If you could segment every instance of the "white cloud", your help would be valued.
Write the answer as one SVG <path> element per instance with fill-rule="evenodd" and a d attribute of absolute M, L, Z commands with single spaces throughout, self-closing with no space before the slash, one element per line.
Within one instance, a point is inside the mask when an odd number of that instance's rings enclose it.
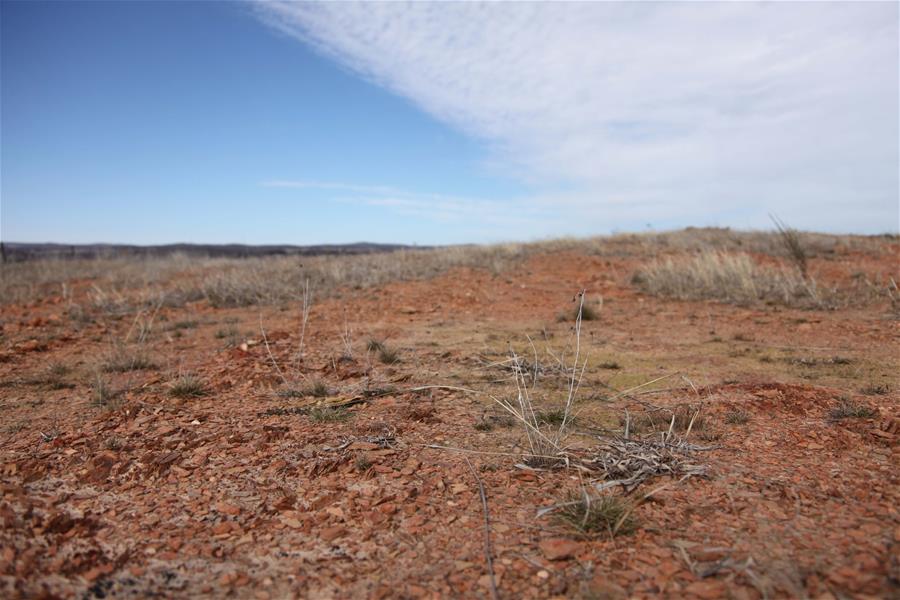
<path fill-rule="evenodd" d="M 539 213 L 560 206 L 583 223 L 615 228 L 626 221 L 682 224 L 715 222 L 764 227 L 767 212 L 775 210 L 795 226 L 826 229 L 883 230 L 898 227 L 898 143 L 898 5 L 894 3 L 413 3 L 315 3 L 269 2 L 257 5 L 261 18 L 379 85 L 409 99 L 433 116 L 487 143 L 493 151 L 493 162 L 540 188 L 575 190 L 515 200 L 517 205 Z M 451 204 L 450 212 L 477 209 L 474 201 Z M 420 206 L 447 201 L 423 196 L 415 200 Z"/>
<path fill-rule="evenodd" d="M 305 180 L 273 180 L 261 182 L 261 187 L 289 189 L 331 191 L 331 199 L 341 202 L 388 208 L 402 214 L 423 217 L 434 221 L 458 223 L 476 218 L 484 225 L 505 225 L 526 226 L 538 220 L 556 219 L 557 209 L 551 204 L 542 204 L 530 199 L 515 207 L 510 202 L 481 198 L 473 198 L 411 191 L 389 186 L 379 186 Z"/>

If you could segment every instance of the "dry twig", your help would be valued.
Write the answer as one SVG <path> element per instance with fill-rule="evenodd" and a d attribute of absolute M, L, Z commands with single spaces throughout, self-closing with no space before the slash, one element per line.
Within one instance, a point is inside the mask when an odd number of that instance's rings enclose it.
<path fill-rule="evenodd" d="M 490 580 L 491 593 L 493 600 L 499 600 L 499 593 L 497 589 L 492 557 L 490 539 L 490 526 L 489 513 L 485 490 L 483 483 L 468 458 L 466 458 L 467 464 L 478 485 L 483 508 L 484 520 L 484 547 L 486 563 Z"/>

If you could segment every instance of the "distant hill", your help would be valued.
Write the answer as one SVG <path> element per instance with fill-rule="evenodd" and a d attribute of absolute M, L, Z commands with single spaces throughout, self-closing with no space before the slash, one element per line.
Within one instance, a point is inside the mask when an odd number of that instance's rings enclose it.
<path fill-rule="evenodd" d="M 192 256 L 241 258 L 271 256 L 301 256 L 363 254 L 395 251 L 405 249 L 423 249 L 423 246 L 409 246 L 398 244 L 380 244 L 363 242 L 350 244 L 330 244 L 299 246 L 295 245 L 194 244 L 184 243 L 158 245 L 86 244 L 25 243 L 5 242 L 2 244 L 4 261 L 13 262 L 48 258 L 63 259 L 85 259 L 117 257 L 160 257 L 178 253 Z"/>

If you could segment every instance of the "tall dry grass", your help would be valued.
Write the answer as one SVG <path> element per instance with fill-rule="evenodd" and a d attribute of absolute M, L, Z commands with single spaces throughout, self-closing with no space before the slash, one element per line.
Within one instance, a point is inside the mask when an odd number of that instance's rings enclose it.
<path fill-rule="evenodd" d="M 684 300 L 697 299 L 713 299 L 738 304 L 748 304 L 759 301 L 766 301 L 789 305 L 815 305 L 821 302 L 820 294 L 814 283 L 790 271 L 757 265 L 748 254 L 717 251 L 705 251 L 697 255 L 677 259 L 669 258 L 653 261 L 635 274 L 632 281 L 641 290 L 651 294 Z"/>
<path fill-rule="evenodd" d="M 165 257 L 105 257 L 94 259 L 59 259 L 0 264 L 0 304 L 25 303 L 54 296 L 70 302 L 79 310 L 97 309 L 115 314 L 163 304 L 174 305 L 205 299 L 215 306 L 241 306 L 301 301 L 307 280 L 319 299 L 332 296 L 343 288 L 365 288 L 395 281 L 431 278 L 459 266 L 501 273 L 536 254 L 567 251 L 604 256 L 650 257 L 683 252 L 721 252 L 762 254 L 780 257 L 784 255 L 783 240 L 775 233 L 691 228 L 674 232 L 627 234 L 588 238 L 567 238 L 519 244 L 450 247 L 371 254 L 306 257 L 209 258 L 176 254 Z M 885 236 L 841 236 L 807 233 L 796 233 L 809 258 L 853 252 L 884 252 Z M 752 274 L 753 288 L 732 287 L 745 299 L 762 290 L 762 297 L 793 295 L 794 281 L 764 272 Z M 690 295 L 684 284 L 660 288 L 675 290 L 676 298 Z M 651 266 L 651 272 L 663 269 L 662 265 Z M 746 272 L 751 267 L 738 265 Z"/>
<path fill-rule="evenodd" d="M 203 295 L 213 306 L 245 306 L 257 304 L 270 304 L 301 300 L 307 281 L 319 296 L 328 296 L 341 287 L 361 289 L 391 282 L 434 277 L 456 267 L 483 268 L 495 273 L 502 272 L 525 255 L 524 245 L 508 244 L 487 246 L 460 246 L 429 250 L 403 250 L 394 252 L 352 256 L 325 256 L 299 259 L 284 257 L 256 258 L 239 261 L 232 260 L 209 272 L 201 281 L 199 287 Z"/>

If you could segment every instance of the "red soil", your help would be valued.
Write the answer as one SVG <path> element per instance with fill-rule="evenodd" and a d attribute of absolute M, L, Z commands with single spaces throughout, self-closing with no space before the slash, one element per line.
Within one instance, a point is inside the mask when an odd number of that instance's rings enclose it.
<path fill-rule="evenodd" d="M 641 295 L 628 284 L 636 259 L 560 253 L 537 256 L 504 274 L 459 269 L 435 279 L 343 292 L 342 298 L 314 303 L 302 360 L 292 366 L 299 342 L 299 309 L 212 309 L 202 303 L 162 311 L 147 345 L 162 368 L 112 376 L 116 385 L 130 387 L 117 408 L 101 409 L 91 404 L 90 369 L 132 325 L 131 317 L 76 327 L 65 318 L 60 300 L 0 309 L 3 331 L 0 454 L 0 595 L 7 597 L 309 597 L 479 597 L 489 595 L 479 478 L 486 489 L 493 566 L 500 598 L 563 597 L 624 598 L 896 597 L 900 592 L 900 493 L 898 486 L 898 322 L 882 303 L 827 312 L 763 306 L 744 308 L 709 302 L 678 302 Z M 708 477 L 647 482 L 640 493 L 670 484 L 636 507 L 638 527 L 634 534 L 583 539 L 538 511 L 580 488 L 575 470 L 529 471 L 518 467 L 524 436 L 517 426 L 476 430 L 483 415 L 499 414 L 487 398 L 451 389 L 409 390 L 419 386 L 445 384 L 510 396 L 516 389 L 503 372 L 483 370 L 475 355 L 502 358 L 510 341 L 520 352 L 529 348 L 526 336 L 557 351 L 572 342 L 572 323 L 556 321 L 580 288 L 603 301 L 599 319 L 584 323 L 582 340 L 589 363 L 579 396 L 579 429 L 614 424 L 625 413 L 688 402 L 701 407 L 706 429 L 691 434 L 697 443 L 715 446 L 693 457 L 708 468 Z M 281 381 L 263 343 L 231 348 L 213 334 L 234 318 L 244 340 L 258 341 L 261 318 L 273 354 L 285 377 L 325 381 L 334 397 L 352 397 L 364 384 L 396 391 L 353 406 L 345 421 L 319 422 L 288 410 L 299 401 L 275 395 Z M 857 270 L 897 271 L 895 248 L 880 255 L 861 254 L 813 261 L 813 271 L 846 281 Z M 206 396 L 179 400 L 166 393 L 172 373 L 197 373 L 210 389 Z M 53 390 L 34 381 L 54 361 L 74 367 L 73 388 Z M 604 395 L 669 374 L 658 393 L 603 401 Z M 875 410 L 872 417 L 834 420 L 828 416 L 842 397 Z M 400 350 L 401 363 L 384 366 L 364 349 L 369 336 Z M 355 361 L 340 361 L 344 328 L 351 328 Z M 729 423 L 725 416 L 738 408 L 750 416 L 747 424 Z M 200 323 L 178 331 L 168 326 L 186 318 Z M 590 437 L 577 436 L 580 447 L 590 447 Z M 613 359 L 622 369 L 599 368 Z M 433 449 L 432 444 L 477 452 Z"/>

